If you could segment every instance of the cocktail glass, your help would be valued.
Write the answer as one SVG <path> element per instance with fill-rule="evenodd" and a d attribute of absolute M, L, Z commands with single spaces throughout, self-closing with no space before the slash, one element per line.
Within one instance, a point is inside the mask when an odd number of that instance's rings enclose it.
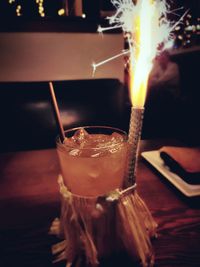
<path fill-rule="evenodd" d="M 81 196 L 88 197 L 95 197 L 103 195 L 111 191 L 122 187 L 126 163 L 127 145 L 127 136 L 125 132 L 117 128 L 102 126 L 89 126 L 85 127 L 79 127 L 67 130 L 65 133 L 66 139 L 62 144 L 59 138 L 56 139 L 57 148 L 63 179 L 66 186 L 71 193 Z"/>

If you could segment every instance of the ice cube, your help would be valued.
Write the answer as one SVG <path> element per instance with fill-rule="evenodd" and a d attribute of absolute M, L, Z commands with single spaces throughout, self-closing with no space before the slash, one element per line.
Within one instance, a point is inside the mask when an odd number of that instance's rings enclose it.
<path fill-rule="evenodd" d="M 81 153 L 80 149 L 72 149 L 69 153 L 70 156 L 80 156 L 80 152 Z"/>
<path fill-rule="evenodd" d="M 75 143 L 79 145 L 81 146 L 79 147 L 83 147 L 88 140 L 89 139 L 89 135 L 85 129 L 84 128 L 80 128 L 80 129 L 76 131 L 72 138 L 72 139 L 74 142 Z"/>
<path fill-rule="evenodd" d="M 111 136 L 112 138 L 111 137 L 111 142 L 115 144 L 118 143 L 122 143 L 124 140 L 123 136 L 120 134 L 116 132 L 113 132 Z"/>
<path fill-rule="evenodd" d="M 119 134 L 115 132 L 111 135 L 101 135 L 101 138 L 99 138 L 97 146 L 99 148 L 106 149 L 112 153 L 113 153 L 119 149 L 123 143 L 124 139 L 122 138 L 124 137 Z"/>
<path fill-rule="evenodd" d="M 114 132 L 113 134 L 112 132 L 110 143 L 109 152 L 112 154 L 116 153 L 117 151 L 121 150 L 125 143 L 124 142 L 124 137 L 120 134 L 116 132 Z"/>
<path fill-rule="evenodd" d="M 63 144 L 67 147 L 74 147 L 74 143 L 72 139 L 70 138 L 65 138 L 63 142 Z"/>

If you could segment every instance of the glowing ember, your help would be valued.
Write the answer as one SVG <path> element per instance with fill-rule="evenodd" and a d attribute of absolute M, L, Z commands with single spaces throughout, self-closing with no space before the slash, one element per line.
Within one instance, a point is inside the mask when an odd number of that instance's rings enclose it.
<path fill-rule="evenodd" d="M 130 58 L 129 62 L 130 70 L 130 85 L 132 105 L 139 108 L 144 106 L 147 85 L 149 74 L 152 68 L 154 57 L 164 49 L 171 47 L 173 43 L 172 38 L 173 37 L 171 33 L 185 15 L 185 13 L 178 22 L 174 23 L 170 22 L 167 18 L 168 14 L 174 12 L 169 10 L 169 7 L 164 0 L 138 0 L 135 5 L 132 0 L 111 0 L 112 4 L 116 7 L 116 12 L 112 17 L 108 17 L 109 23 L 115 25 L 105 28 L 99 26 L 98 31 L 101 32 L 112 29 L 122 28 L 125 33 L 128 33 L 127 38 L 129 46 L 129 50 L 122 51 L 119 55 L 115 56 L 96 64 L 93 64 L 94 71 L 99 66 L 124 54 L 130 53 Z"/>

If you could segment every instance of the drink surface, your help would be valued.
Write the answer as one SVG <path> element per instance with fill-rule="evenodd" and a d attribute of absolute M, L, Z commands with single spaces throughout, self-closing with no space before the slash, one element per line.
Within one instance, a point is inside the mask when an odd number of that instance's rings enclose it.
<path fill-rule="evenodd" d="M 123 182 L 127 147 L 123 136 L 115 131 L 111 135 L 103 134 L 88 134 L 82 127 L 71 137 L 65 139 L 64 144 L 59 145 L 57 149 L 60 161 L 62 173 L 65 183 L 68 188 L 72 193 L 83 196 L 96 196 L 103 195 L 113 190 L 122 186 Z"/>

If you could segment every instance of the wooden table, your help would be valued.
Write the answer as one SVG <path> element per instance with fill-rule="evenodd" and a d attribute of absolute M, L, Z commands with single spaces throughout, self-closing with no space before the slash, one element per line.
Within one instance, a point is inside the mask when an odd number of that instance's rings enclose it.
<path fill-rule="evenodd" d="M 55 148 L 47 150 L 41 150 L 3 154 L 0 154 L 0 266 L 5 267 L 9 267 L 13 266 L 40 267 L 53 266 L 52 262 L 51 247 L 56 241 L 54 237 L 48 234 L 48 230 L 53 219 L 59 216 L 60 212 L 60 199 L 57 182 L 57 176 L 59 172 L 59 164 Z M 186 198 L 180 193 L 150 166 L 144 160 L 140 159 L 138 166 L 138 176 L 137 174 L 138 191 L 140 195 L 145 201 L 158 224 L 158 238 L 153 242 L 156 258 L 155 266 L 176 267 L 200 266 L 200 206 L 199 198 Z M 168 142 L 158 141 L 141 141 L 141 151 L 157 148 Z M 56 266 L 64 266 L 64 263 L 54 265 Z"/>

